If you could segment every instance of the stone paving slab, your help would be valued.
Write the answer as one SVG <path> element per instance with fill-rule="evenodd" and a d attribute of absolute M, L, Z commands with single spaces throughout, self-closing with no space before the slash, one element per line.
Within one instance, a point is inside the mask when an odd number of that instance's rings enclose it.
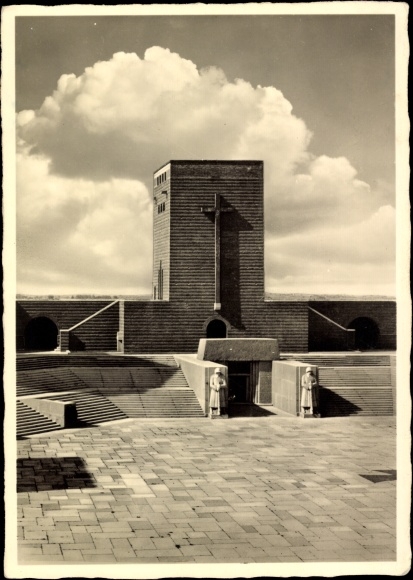
<path fill-rule="evenodd" d="M 206 419 L 123 421 L 87 429 L 53 432 L 18 441 L 18 556 L 20 564 L 193 562 L 197 563 L 308 562 L 372 562 L 396 560 L 396 425 L 393 417 L 339 418 L 305 421 L 284 417 L 271 416 L 263 418 L 240 418 L 212 422 Z"/>

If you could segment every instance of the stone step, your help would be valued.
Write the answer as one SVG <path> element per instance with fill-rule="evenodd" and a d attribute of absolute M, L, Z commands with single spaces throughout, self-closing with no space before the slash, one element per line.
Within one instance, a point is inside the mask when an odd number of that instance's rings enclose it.
<path fill-rule="evenodd" d="M 79 420 L 83 422 L 94 423 L 130 417 L 143 416 L 159 417 L 190 416 L 205 416 L 193 391 L 187 387 L 179 389 L 160 388 L 155 390 L 142 390 L 138 392 L 120 392 L 111 390 L 110 395 L 106 390 L 77 393 L 68 393 L 63 396 L 57 395 L 51 398 L 58 400 L 72 401 L 76 403 L 77 411 Z"/>
<path fill-rule="evenodd" d="M 162 367 L 177 367 L 176 361 L 172 355 L 168 354 L 138 355 L 126 355 L 111 353 L 95 353 L 91 352 L 79 353 L 68 354 L 52 353 L 45 355 L 21 353 L 17 355 L 16 367 L 18 371 L 26 370 L 58 368 L 73 366 L 74 367 L 88 367 L 92 366 L 105 368 L 106 367 Z"/>
<path fill-rule="evenodd" d="M 394 411 L 393 406 L 393 394 L 391 388 L 387 389 L 350 389 L 344 388 L 328 389 L 324 388 L 320 390 L 320 404 L 323 416 L 358 415 L 393 415 Z"/>
<path fill-rule="evenodd" d="M 98 391 L 84 391 L 81 393 L 73 393 L 62 395 L 63 396 L 56 395 L 51 398 L 55 400 L 70 401 L 75 402 L 77 411 L 78 420 L 85 423 L 92 423 L 122 419 L 128 416 Z"/>
<path fill-rule="evenodd" d="M 154 368 L 109 369 L 91 368 L 71 368 L 24 371 L 20 371 L 17 375 L 17 396 L 26 396 L 38 394 L 49 391 L 55 392 L 82 389 L 86 387 L 97 388 L 113 388 L 115 384 L 117 390 L 128 389 L 134 389 L 142 387 L 148 388 L 156 388 L 161 386 L 180 387 L 188 387 L 185 378 L 181 370 L 176 367 Z"/>
<path fill-rule="evenodd" d="M 196 416 L 203 417 L 204 413 L 193 391 L 189 389 L 183 390 L 178 390 L 172 389 L 168 390 L 151 391 L 136 393 L 112 395 L 109 397 L 111 401 L 126 413 L 129 417 L 148 416 L 153 417 Z"/>
<path fill-rule="evenodd" d="M 331 367 L 350 366 L 354 367 L 363 366 L 371 366 L 375 367 L 382 366 L 391 366 L 391 359 L 395 357 L 395 353 L 384 354 L 380 355 L 361 353 L 362 354 L 348 353 L 339 354 L 317 353 L 282 353 L 280 358 L 287 360 L 295 360 L 314 365 Z"/>
<path fill-rule="evenodd" d="M 131 417 L 141 418 L 150 417 L 203 417 L 204 414 L 194 393 L 188 386 L 182 371 L 177 366 L 172 356 L 154 356 L 134 358 L 134 366 L 130 365 L 130 359 L 126 366 L 114 367 L 113 362 L 118 362 L 118 357 L 91 357 L 94 363 L 98 362 L 100 366 L 76 366 L 18 371 L 18 392 L 20 396 L 36 395 L 58 400 L 75 402 L 79 423 L 89 425 Z M 103 365 L 102 361 L 112 364 L 107 366 Z M 87 357 L 79 357 L 83 362 Z"/>
<path fill-rule="evenodd" d="M 63 429 L 62 427 L 47 417 L 26 405 L 20 401 L 16 401 L 17 426 L 16 433 L 18 438 L 19 438 L 39 433 Z"/>
<path fill-rule="evenodd" d="M 354 372 L 352 368 L 346 369 L 328 369 L 328 370 L 321 368 L 319 371 L 319 380 L 320 384 L 328 386 L 335 385 L 344 385 L 349 386 L 353 385 L 358 387 L 363 386 L 372 388 L 377 387 L 391 387 L 391 374 L 389 373 L 376 374 L 375 372 L 370 372 L 366 367 L 362 371 Z"/>
<path fill-rule="evenodd" d="M 324 407 L 323 412 L 326 416 L 353 415 L 381 415 L 385 416 L 394 414 L 392 373 L 389 367 L 371 367 L 367 366 L 351 367 L 339 366 L 341 367 L 319 368 L 319 382 L 321 386 L 320 395 L 320 406 Z"/>

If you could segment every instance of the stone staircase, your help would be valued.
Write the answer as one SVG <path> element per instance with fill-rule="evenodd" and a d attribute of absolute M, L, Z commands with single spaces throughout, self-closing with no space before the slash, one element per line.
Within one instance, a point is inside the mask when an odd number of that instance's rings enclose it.
<path fill-rule="evenodd" d="M 21 400 L 16 401 L 17 419 L 17 426 L 16 430 L 17 438 L 22 438 L 31 435 L 53 431 L 62 429 L 62 427 L 50 419 L 30 407 L 26 405 Z"/>
<path fill-rule="evenodd" d="M 70 368 L 62 367 L 64 368 L 53 368 L 19 371 L 17 373 L 17 397 L 31 396 L 49 392 L 62 392 L 70 390 L 81 389 L 87 386 Z"/>
<path fill-rule="evenodd" d="M 99 354 L 78 355 L 41 356 L 47 368 L 39 368 L 39 362 L 33 356 L 25 358 L 21 357 L 17 372 L 18 422 L 25 421 L 25 428 L 23 436 L 40 433 L 44 424 L 42 416 L 37 412 L 38 417 L 31 412 L 30 419 L 23 399 L 32 396 L 63 401 L 71 401 L 76 403 L 79 425 L 91 425 L 126 418 L 168 418 L 203 417 L 204 413 L 193 391 L 189 387 L 182 372 L 171 355 L 138 356 L 123 356 Z"/>
<path fill-rule="evenodd" d="M 130 418 L 177 418 L 204 417 L 204 414 L 193 391 L 187 388 L 162 388 L 155 390 L 139 391 L 135 393 L 131 393 L 115 395 L 107 395 L 108 399 L 112 402 Z"/>
<path fill-rule="evenodd" d="M 315 353 L 289 355 L 282 355 L 282 358 L 298 360 L 306 364 L 318 365 L 319 371 L 320 397 L 321 414 L 326 417 L 355 415 L 360 416 L 390 416 L 395 413 L 394 400 L 395 365 L 391 359 L 396 354 L 345 353 L 341 354 Z"/>
<path fill-rule="evenodd" d="M 320 394 L 325 416 L 358 415 L 373 416 L 371 415 L 387 416 L 394 415 L 393 394 L 390 371 L 390 367 L 346 367 L 324 368 L 320 367 L 319 372 L 319 381 L 322 388 Z"/>
<path fill-rule="evenodd" d="M 97 390 L 87 389 L 81 391 L 70 393 L 65 393 L 61 395 L 52 395 L 49 399 L 76 403 L 77 417 L 80 425 L 89 425 L 128 418 L 128 415 L 126 414 Z"/>
<path fill-rule="evenodd" d="M 127 355 L 115 353 L 96 353 L 89 351 L 84 353 L 80 352 L 68 353 L 29 354 L 23 353 L 17 355 L 16 364 L 16 372 L 28 370 L 70 367 L 123 367 L 141 367 L 166 366 L 177 367 L 174 356 L 166 354 L 142 355 Z"/>
<path fill-rule="evenodd" d="M 300 354 L 292 353 L 284 354 L 280 355 L 282 359 L 292 359 L 319 366 L 319 367 L 368 366 L 390 366 L 390 357 L 394 357 L 394 354 L 342 353 L 306 353 Z"/>

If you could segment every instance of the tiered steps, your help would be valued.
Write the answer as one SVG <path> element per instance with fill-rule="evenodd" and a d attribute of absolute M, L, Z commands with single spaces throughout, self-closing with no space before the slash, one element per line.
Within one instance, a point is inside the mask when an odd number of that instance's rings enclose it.
<path fill-rule="evenodd" d="M 291 359 L 314 365 L 321 367 L 366 366 L 390 366 L 390 358 L 396 355 L 382 354 L 366 354 L 344 353 L 342 354 L 314 353 L 289 354 L 282 354 L 280 359 Z"/>
<path fill-rule="evenodd" d="M 100 389 L 106 392 L 117 391 L 135 391 L 139 389 L 155 389 L 163 387 L 173 388 L 177 387 L 184 388 L 189 388 L 182 371 L 176 367 L 140 367 L 134 368 L 110 367 L 103 369 L 99 368 L 79 367 L 75 367 L 70 369 L 83 386 Z"/>
<path fill-rule="evenodd" d="M 115 373 L 113 368 L 109 373 L 105 372 L 103 376 L 103 383 L 99 390 L 128 416 L 132 418 L 142 417 L 182 417 L 205 416 L 194 393 L 188 386 L 181 369 L 163 367 L 161 368 L 144 368 L 122 369 L 123 373 Z"/>
<path fill-rule="evenodd" d="M 57 367 L 61 367 L 65 365 L 64 359 L 67 358 L 63 355 L 58 355 L 55 353 L 51 353 L 46 355 L 27 353 L 22 354 L 18 353 L 16 360 L 16 369 L 18 373 L 20 371 L 41 369 L 42 370 L 49 368 Z"/>
<path fill-rule="evenodd" d="M 319 370 L 320 396 L 320 407 L 323 416 L 346 416 L 350 415 L 371 416 L 386 416 L 393 415 L 395 410 L 393 400 L 392 372 L 395 372 L 394 360 L 396 355 L 392 353 L 354 353 L 318 353 L 284 354 L 280 357 L 285 360 L 293 359 L 304 363 L 318 366 Z"/>
<path fill-rule="evenodd" d="M 389 367 L 370 367 L 351 367 L 319 368 L 319 382 L 322 389 L 320 393 L 320 399 L 326 416 L 355 415 L 371 416 L 375 415 L 382 416 L 390 416 L 394 414 L 393 401 L 393 392 Z"/>
<path fill-rule="evenodd" d="M 64 368 L 58 368 L 38 369 L 30 371 L 17 371 L 17 397 L 30 396 L 40 394 L 47 392 L 62 392 L 77 389 L 84 388 L 85 384 L 77 375 L 73 373 L 71 369 L 63 367 Z"/>
<path fill-rule="evenodd" d="M 107 395 L 108 399 L 111 401 L 130 418 L 180 418 L 203 417 L 204 414 L 194 393 L 191 389 L 187 388 L 183 389 L 177 388 L 161 388 L 157 389 L 142 390 L 125 394 L 113 395 Z"/>
<path fill-rule="evenodd" d="M 83 391 L 47 397 L 54 400 L 76 402 L 77 417 L 80 424 L 88 424 L 88 425 L 127 418 L 129 416 L 126 414 L 97 390 L 86 389 Z"/>
<path fill-rule="evenodd" d="M 32 396 L 76 403 L 79 425 L 89 425 L 127 418 L 146 418 L 203 417 L 204 413 L 193 391 L 189 387 L 182 372 L 172 355 L 160 355 L 128 356 L 112 354 L 80 354 L 56 356 L 40 356 L 47 367 L 42 368 L 40 363 L 33 355 L 20 358 L 17 375 L 17 396 L 24 401 L 24 397 Z M 25 434 L 31 434 L 42 432 L 34 422 L 32 430 L 26 421 Z"/>
<path fill-rule="evenodd" d="M 320 367 L 319 372 L 319 380 L 322 385 L 324 381 L 332 388 L 358 388 L 360 387 L 385 388 L 389 386 L 391 381 L 391 372 L 389 367 Z"/>
<path fill-rule="evenodd" d="M 21 401 L 16 401 L 17 423 L 17 437 L 20 438 L 36 434 L 62 429 L 62 427 L 56 423 L 25 404 Z"/>
<path fill-rule="evenodd" d="M 141 367 L 145 366 L 152 367 L 159 367 L 166 366 L 177 367 L 176 361 L 172 355 L 166 354 L 142 355 L 127 355 L 119 353 L 110 353 L 77 352 L 66 354 L 61 353 L 39 354 L 18 354 L 16 364 L 17 371 L 70 367 Z"/>

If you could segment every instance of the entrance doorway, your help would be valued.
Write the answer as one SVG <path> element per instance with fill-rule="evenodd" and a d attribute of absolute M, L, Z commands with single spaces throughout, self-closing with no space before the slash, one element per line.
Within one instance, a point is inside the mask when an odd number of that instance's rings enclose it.
<path fill-rule="evenodd" d="M 208 325 L 206 331 L 206 338 L 227 338 L 227 328 L 225 322 L 220 319 L 213 319 Z"/>
<path fill-rule="evenodd" d="M 355 330 L 355 345 L 356 349 L 367 350 L 376 348 L 379 340 L 380 331 L 376 323 L 371 319 L 367 317 L 359 317 L 351 322 L 348 328 Z"/>
<path fill-rule="evenodd" d="M 253 402 L 252 386 L 251 381 L 251 362 L 228 362 L 228 396 L 231 404 L 249 404 Z"/>
<path fill-rule="evenodd" d="M 258 405 L 258 363 L 241 361 L 233 362 L 223 362 L 228 368 L 228 413 L 229 417 L 258 417 L 271 416 L 275 414 L 269 408 Z"/>
<path fill-rule="evenodd" d="M 58 329 L 55 323 L 50 319 L 48 317 L 40 316 L 29 321 L 25 330 L 25 350 L 48 351 L 52 351 L 57 347 L 58 341 Z"/>

